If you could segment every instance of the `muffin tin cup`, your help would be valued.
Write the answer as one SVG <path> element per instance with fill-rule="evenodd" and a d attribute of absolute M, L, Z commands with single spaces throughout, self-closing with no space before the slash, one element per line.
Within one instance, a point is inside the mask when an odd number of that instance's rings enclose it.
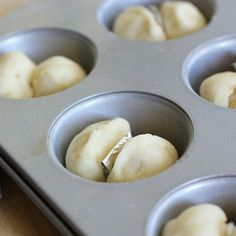
<path fill-rule="evenodd" d="M 231 0 L 226 4 L 218 0 L 208 1 L 210 22 L 204 29 L 192 35 L 176 40 L 159 43 L 134 42 L 122 39 L 111 33 L 104 27 L 100 17 L 105 17 L 106 12 L 104 7 L 109 1 L 94 0 L 85 4 L 81 1 L 73 0 L 68 3 L 63 0 L 41 1 L 33 0 L 31 4 L 2 19 L 0 23 L 0 53 L 17 49 L 29 54 L 32 58 L 38 61 L 63 49 L 63 55 L 68 56 L 84 65 L 90 74 L 81 83 L 60 93 L 35 99 L 21 100 L 0 99 L 1 116 L 0 121 L 2 125 L 0 136 L 1 165 L 27 192 L 37 204 L 44 207 L 46 213 L 59 227 L 64 226 L 77 235 L 113 235 L 130 235 L 143 236 L 147 227 L 147 222 L 154 207 L 166 194 L 184 183 L 197 180 L 205 176 L 235 173 L 236 164 L 234 142 L 236 135 L 234 128 L 236 114 L 234 110 L 224 109 L 212 105 L 195 95 L 188 79 L 194 74 L 189 63 L 196 54 L 194 50 L 205 42 L 226 34 L 232 34 L 232 28 L 224 25 L 230 25 L 236 18 L 234 11 L 235 2 Z M 134 134 L 150 132 L 163 135 L 175 145 L 181 157 L 172 167 L 159 174 L 140 181 L 115 184 L 90 181 L 74 175 L 64 168 L 64 155 L 69 144 L 74 135 L 93 122 L 104 119 L 112 118 L 122 116 L 130 121 Z M 231 36 L 221 39 L 227 42 Z M 76 51 L 82 50 L 85 57 Z M 153 218 L 153 225 L 159 223 Z M 18 28 L 23 31 L 14 33 Z M 226 10 L 229 18 L 225 17 Z"/>
<path fill-rule="evenodd" d="M 229 71 L 235 71 L 233 64 L 236 60 L 236 52 L 235 48 L 236 44 L 236 35 L 226 35 L 228 36 L 223 36 L 209 41 L 198 47 L 191 52 L 188 56 L 184 62 L 182 72 L 184 80 L 189 89 L 199 95 L 199 89 L 202 82 L 207 78 L 217 73 Z"/>
<path fill-rule="evenodd" d="M 139 92 L 120 92 L 118 93 L 111 93 L 99 95 L 86 99 L 71 107 L 61 114 L 61 116 L 55 121 L 50 130 L 49 134 L 48 143 L 49 151 L 54 160 L 64 165 L 66 152 L 70 143 L 74 137 L 86 127 L 91 124 L 104 120 L 107 120 L 119 117 L 125 118 L 130 123 L 132 136 L 149 133 L 150 134 L 161 136 L 171 142 L 176 147 L 180 159 L 192 141 L 193 133 L 192 123 L 186 113 L 174 103 L 156 95 Z"/>
<path fill-rule="evenodd" d="M 223 175 L 221 176 L 217 176 L 207 177 L 187 183 L 172 191 L 163 198 L 159 202 L 155 207 L 148 221 L 146 233 L 146 236 L 152 236 L 161 235 L 164 226 L 168 221 L 177 217 L 181 213 L 188 208 L 194 205 L 208 203 L 217 205 L 223 209 L 227 216 L 229 222 L 236 222 L 236 208 L 235 204 L 236 194 L 236 175 Z"/>
<path fill-rule="evenodd" d="M 36 63 L 39 63 L 48 58 L 56 55 L 60 55 L 69 58 L 74 61 L 78 63 L 86 70 L 87 74 L 89 74 L 95 65 L 97 54 L 95 45 L 85 36 L 77 32 L 70 30 L 57 27 L 43 27 L 37 28 L 24 30 L 20 30 L 16 32 L 10 33 L 5 36 L 1 38 L 0 53 L 1 55 L 10 51 L 20 51 L 24 53 L 29 57 Z"/>
<path fill-rule="evenodd" d="M 100 22 L 107 30 L 112 31 L 112 25 L 113 25 L 116 18 L 123 10 L 131 6 L 140 5 L 146 6 L 149 5 L 157 5 L 157 6 L 161 5 L 164 1 L 165 0 L 132 0 L 128 1 L 110 0 L 106 0 L 101 6 L 98 11 L 98 18 Z M 188 2 L 190 2 L 197 6 L 207 19 L 209 23 L 215 13 L 216 4 L 215 0 L 199 1 L 195 0 L 192 0 Z"/>

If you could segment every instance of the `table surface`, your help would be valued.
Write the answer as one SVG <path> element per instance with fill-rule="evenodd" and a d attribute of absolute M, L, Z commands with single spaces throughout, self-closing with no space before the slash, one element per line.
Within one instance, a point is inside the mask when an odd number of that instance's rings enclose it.
<path fill-rule="evenodd" d="M 0 201 L 0 235 L 9 236 L 48 236 L 46 235 L 55 236 L 59 236 L 61 235 L 48 219 L 47 219 L 33 203 L 19 188 L 4 172 L 2 175 L 3 197 Z"/>
<path fill-rule="evenodd" d="M 0 201 L 0 235 L 9 236 L 48 236 L 46 235 L 55 236 L 59 236 L 61 235 L 56 229 L 49 221 L 32 202 L 19 188 L 7 175 L 3 173 L 2 176 L 3 193 L 3 197 Z M 0 16 L 3 16 L 15 10 L 15 9 L 23 4 L 27 4 L 30 0 L 0 0 Z"/>

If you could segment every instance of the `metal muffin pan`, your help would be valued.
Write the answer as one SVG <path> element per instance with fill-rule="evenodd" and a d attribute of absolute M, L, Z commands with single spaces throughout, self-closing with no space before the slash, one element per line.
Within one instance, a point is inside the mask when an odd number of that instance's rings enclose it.
<path fill-rule="evenodd" d="M 154 235 L 160 232 L 165 220 L 177 214 L 183 207 L 196 202 L 215 202 L 224 207 L 231 206 L 230 217 L 235 220 L 235 177 L 226 177 L 235 174 L 236 168 L 235 149 L 236 131 L 235 124 L 236 110 L 222 108 L 209 103 L 197 95 L 197 87 L 205 74 L 225 69 L 225 60 L 229 62 L 234 61 L 236 37 L 232 25 L 236 18 L 234 10 L 236 5 L 234 0 L 196 1 L 197 5 L 205 12 L 210 20 L 208 24 L 203 30 L 183 38 L 160 43 L 135 42 L 122 39 L 110 32 L 104 22 L 109 22 L 117 13 L 122 5 L 141 3 L 146 4 L 151 2 L 160 3 L 160 1 L 115 1 L 55 0 L 32 0 L 31 4 L 0 20 L 0 53 L 16 49 L 23 51 L 37 61 L 59 53 L 80 62 L 89 71 L 89 75 L 79 84 L 60 93 L 44 97 L 25 100 L 0 99 L 1 117 L 0 147 L 1 157 L 0 162 L 2 166 L 31 197 L 60 229 L 64 235 L 136 235 Z M 69 142 L 77 132 L 93 121 L 120 116 L 128 119 L 135 134 L 146 132 L 159 133 L 174 143 L 180 154 L 180 158 L 175 165 L 158 175 L 137 182 L 114 184 L 93 182 L 71 174 L 63 167 L 63 157 Z M 209 187 L 219 186 L 219 198 L 212 198 L 212 191 L 203 195 Z"/>

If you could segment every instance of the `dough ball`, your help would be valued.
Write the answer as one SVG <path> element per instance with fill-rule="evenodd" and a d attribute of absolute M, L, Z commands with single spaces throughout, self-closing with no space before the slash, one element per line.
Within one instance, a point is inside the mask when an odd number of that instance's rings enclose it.
<path fill-rule="evenodd" d="M 232 236 L 236 236 L 236 227 L 235 225 L 233 231 Z"/>
<path fill-rule="evenodd" d="M 54 56 L 47 59 L 39 64 L 34 73 L 32 80 L 32 85 L 34 93 L 34 96 L 38 97 L 39 96 L 43 96 L 55 93 L 61 91 L 74 85 L 82 80 L 86 75 L 85 71 L 80 65 L 69 59 L 65 57 L 61 56 Z"/>
<path fill-rule="evenodd" d="M 117 18 L 114 23 L 113 28 L 113 32 L 120 36 L 130 40 L 151 41 L 162 41 L 166 39 L 165 34 L 162 28 L 158 23 L 154 15 L 150 10 L 145 7 L 141 6 L 133 6 L 135 7 L 130 7 L 123 11 Z"/>
<path fill-rule="evenodd" d="M 73 173 L 80 176 L 91 180 L 100 181 L 105 181 L 105 178 L 103 174 L 103 170 L 101 162 L 108 154 L 111 150 L 130 130 L 130 126 L 128 122 L 124 119 L 120 118 L 115 118 L 117 119 L 99 122 L 91 125 L 86 128 L 74 138 L 69 146 L 68 150 L 66 154 L 66 168 Z"/>
<path fill-rule="evenodd" d="M 143 134 L 135 137 L 128 141 L 118 155 L 116 161 L 107 181 L 110 182 L 124 182 L 133 181 L 145 178 L 156 174 L 166 169 L 175 163 L 178 158 L 178 154 L 174 146 L 168 141 L 158 136 L 153 135 L 149 134 Z"/>
<path fill-rule="evenodd" d="M 185 1 L 166 1 L 161 5 L 160 9 L 163 19 L 165 33 L 166 31 L 167 38 L 172 39 L 184 36 L 200 30 L 201 29 L 205 26 L 207 22 L 204 16 L 203 15 L 196 6 L 194 6 L 191 2 Z"/>
<path fill-rule="evenodd" d="M 227 218 L 223 210 L 216 205 L 208 204 L 201 204 L 199 205 L 193 206 L 189 208 L 184 211 L 176 218 L 169 221 L 165 226 L 163 231 L 162 236 L 201 236 L 226 236 L 227 226 L 226 224 Z"/>
<path fill-rule="evenodd" d="M 217 105 L 224 107 L 232 108 L 236 108 L 236 73 L 234 72 L 221 72 L 223 73 L 218 73 L 213 75 L 209 77 L 203 81 L 200 87 L 200 95 L 205 99 Z"/>
<path fill-rule="evenodd" d="M 31 98 L 33 94 L 30 84 L 32 75 L 36 67 L 34 63 L 24 54 L 20 52 L 14 51 L 13 52 L 9 52 L 5 54 L 0 57 L 0 97 L 11 98 L 18 99 Z"/>
<path fill-rule="evenodd" d="M 230 224 L 229 222 L 227 226 L 226 224 L 226 232 L 227 232 L 225 236 L 236 236 L 236 227 L 233 222 L 230 222 Z"/>

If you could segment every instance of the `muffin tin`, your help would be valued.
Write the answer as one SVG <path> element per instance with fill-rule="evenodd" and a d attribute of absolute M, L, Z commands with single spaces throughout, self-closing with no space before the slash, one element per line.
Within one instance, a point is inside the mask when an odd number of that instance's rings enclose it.
<path fill-rule="evenodd" d="M 150 43 L 129 41 L 116 36 L 110 31 L 111 23 L 120 10 L 129 5 L 155 3 L 162 2 L 151 0 L 108 0 L 104 1 L 96 0 L 91 1 L 79 0 L 32 0 L 30 4 L 1 19 L 0 24 L 0 53 L 15 50 L 21 50 L 37 62 L 51 55 L 62 54 L 82 64 L 89 73 L 86 79 L 75 86 L 54 95 L 25 100 L 0 99 L 1 116 L 0 149 L 1 157 L 0 164 L 28 194 L 65 235 L 87 235 L 92 236 L 121 235 L 152 236 L 160 234 L 163 224 L 191 204 L 205 202 L 216 203 L 222 206 L 232 220 L 236 220 L 235 193 L 236 167 L 235 148 L 236 132 L 235 123 L 236 111 L 215 106 L 198 96 L 198 85 L 207 75 L 230 68 L 229 63 L 236 61 L 236 36 L 232 26 L 236 18 L 234 10 L 236 5 L 235 1 L 206 0 L 192 1 L 208 16 L 209 24 L 202 30 L 184 38 L 158 43 Z M 137 182 L 113 184 L 93 182 L 73 175 L 64 168 L 64 156 L 69 143 L 76 133 L 92 122 L 119 116 L 126 118 L 135 134 L 150 132 L 165 137 L 175 145 L 181 158 L 169 169 L 155 176 Z"/>

